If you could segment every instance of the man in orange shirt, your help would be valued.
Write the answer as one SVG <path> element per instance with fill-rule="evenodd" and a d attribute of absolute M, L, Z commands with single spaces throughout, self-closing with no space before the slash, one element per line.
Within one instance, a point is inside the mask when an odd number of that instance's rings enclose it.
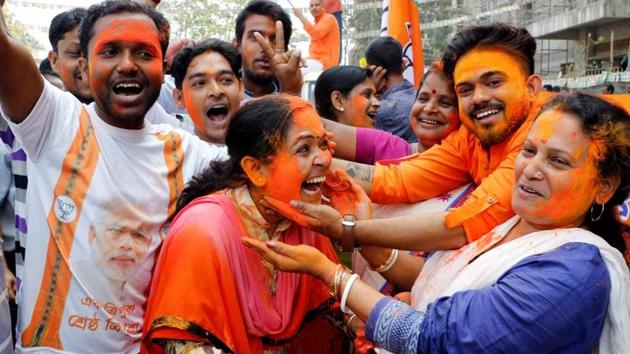
<path fill-rule="evenodd" d="M 391 225 L 392 234 L 396 234 L 396 230 L 415 230 L 414 240 L 423 239 L 414 246 L 421 249 L 440 249 L 460 247 L 466 243 L 475 240 L 512 216 L 511 197 L 514 180 L 514 161 L 520 150 L 533 119 L 548 97 L 540 94 L 541 80 L 534 72 L 535 41 L 526 30 L 502 24 L 469 27 L 457 34 L 450 42 L 443 57 L 445 73 L 453 78 L 458 99 L 462 126 L 437 145 L 422 153 L 403 158 L 398 165 L 377 165 L 373 168 L 351 164 L 346 167 L 347 172 L 365 187 L 374 202 L 387 204 L 418 202 L 439 196 L 472 181 L 478 186 L 463 206 L 446 212 L 441 211 L 382 221 Z"/>
<path fill-rule="evenodd" d="M 342 19 L 343 10 L 341 0 L 323 0 L 324 7 L 326 12 L 334 16 L 337 21 L 339 29 L 340 35 L 340 48 L 341 48 L 342 39 L 343 33 L 343 17 Z M 340 49 L 339 63 L 341 63 L 341 51 Z"/>
<path fill-rule="evenodd" d="M 294 8 L 294 15 L 303 23 L 304 28 L 311 38 L 311 43 L 309 49 L 309 57 L 322 63 L 324 70 L 339 64 L 340 42 L 340 33 L 337 21 L 333 15 L 326 13 L 323 5 L 322 0 L 310 0 L 309 5 L 309 9 L 315 20 L 315 24 L 306 19 L 303 13 L 300 9 Z"/>

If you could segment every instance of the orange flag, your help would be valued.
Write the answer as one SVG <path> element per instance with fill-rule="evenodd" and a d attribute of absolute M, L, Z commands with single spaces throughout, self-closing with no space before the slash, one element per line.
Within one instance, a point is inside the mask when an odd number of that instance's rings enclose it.
<path fill-rule="evenodd" d="M 422 77 L 424 70 L 422 43 L 422 38 L 420 24 L 420 17 L 417 5 L 411 0 L 383 0 L 383 10 L 381 30 L 381 35 L 388 35 L 397 39 L 401 44 L 403 48 L 403 59 L 408 65 L 403 76 L 417 87 Z"/>

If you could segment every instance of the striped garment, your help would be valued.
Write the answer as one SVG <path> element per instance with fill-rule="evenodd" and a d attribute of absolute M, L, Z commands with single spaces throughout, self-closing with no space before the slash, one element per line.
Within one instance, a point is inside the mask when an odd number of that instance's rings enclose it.
<path fill-rule="evenodd" d="M 4 354 L 13 353 L 13 347 L 11 329 L 11 318 L 9 310 L 7 295 L 7 291 L 5 286 L 4 277 L 4 268 L 0 265 L 0 288 L 0 354 Z M 0 263 L 4 262 L 3 257 L 4 257 L 2 252 L 0 252 Z"/>
<path fill-rule="evenodd" d="M 18 290 L 21 285 L 24 255 L 24 249 L 23 247 L 26 243 L 27 228 L 26 217 L 26 192 L 28 183 L 27 176 L 27 171 L 26 154 L 5 120 L 0 115 L 0 142 L 6 145 L 11 153 L 11 161 L 10 166 L 13 177 L 13 191 L 9 194 L 15 197 L 13 205 L 14 213 L 13 219 L 14 229 L 9 229 L 3 224 L 4 241 L 3 248 L 4 252 L 15 252 L 15 265 Z"/>

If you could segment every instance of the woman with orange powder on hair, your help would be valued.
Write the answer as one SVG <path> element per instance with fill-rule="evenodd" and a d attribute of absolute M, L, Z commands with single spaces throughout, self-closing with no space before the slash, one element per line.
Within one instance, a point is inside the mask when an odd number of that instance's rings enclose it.
<path fill-rule="evenodd" d="M 263 353 L 340 353 L 346 344 L 345 335 L 335 324 L 341 324 L 341 315 L 323 282 L 309 275 L 283 272 L 240 242 L 244 235 L 260 241 L 276 240 L 296 245 L 308 245 L 317 249 L 332 263 L 339 263 L 329 239 L 281 216 L 264 205 L 263 198 L 270 197 L 287 202 L 295 199 L 319 205 L 332 159 L 327 134 L 316 111 L 306 102 L 296 97 L 279 94 L 266 96 L 249 102 L 239 110 L 229 124 L 226 140 L 230 160 L 214 163 L 185 188 L 178 201 L 178 212 L 171 225 L 157 263 L 146 313 L 143 340 L 144 351 L 154 353 Z"/>
<path fill-rule="evenodd" d="M 367 164 L 374 164 L 378 160 L 394 159 L 424 151 L 439 142 L 459 127 L 460 123 L 456 96 L 454 92 L 452 83 L 443 73 L 441 62 L 434 62 L 424 76 L 414 104 L 410 113 L 410 124 L 419 142 L 410 144 L 403 139 L 390 133 L 378 130 L 352 127 L 328 120 L 323 121 L 327 130 L 333 133 L 336 144 L 335 157 L 346 160 Z"/>

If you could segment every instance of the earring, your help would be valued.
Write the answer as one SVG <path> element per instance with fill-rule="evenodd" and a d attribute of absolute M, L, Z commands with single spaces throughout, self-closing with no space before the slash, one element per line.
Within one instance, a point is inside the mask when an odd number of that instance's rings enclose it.
<path fill-rule="evenodd" d="M 344 108 L 343 107 L 337 108 L 335 107 L 336 110 L 340 112 L 344 112 Z"/>
<path fill-rule="evenodd" d="M 590 216 L 592 221 L 595 222 L 599 221 L 603 214 L 605 206 L 604 204 L 594 203 L 592 204 L 590 211 Z M 595 205 L 601 205 L 601 209 L 596 218 L 593 214 L 593 209 Z"/>

